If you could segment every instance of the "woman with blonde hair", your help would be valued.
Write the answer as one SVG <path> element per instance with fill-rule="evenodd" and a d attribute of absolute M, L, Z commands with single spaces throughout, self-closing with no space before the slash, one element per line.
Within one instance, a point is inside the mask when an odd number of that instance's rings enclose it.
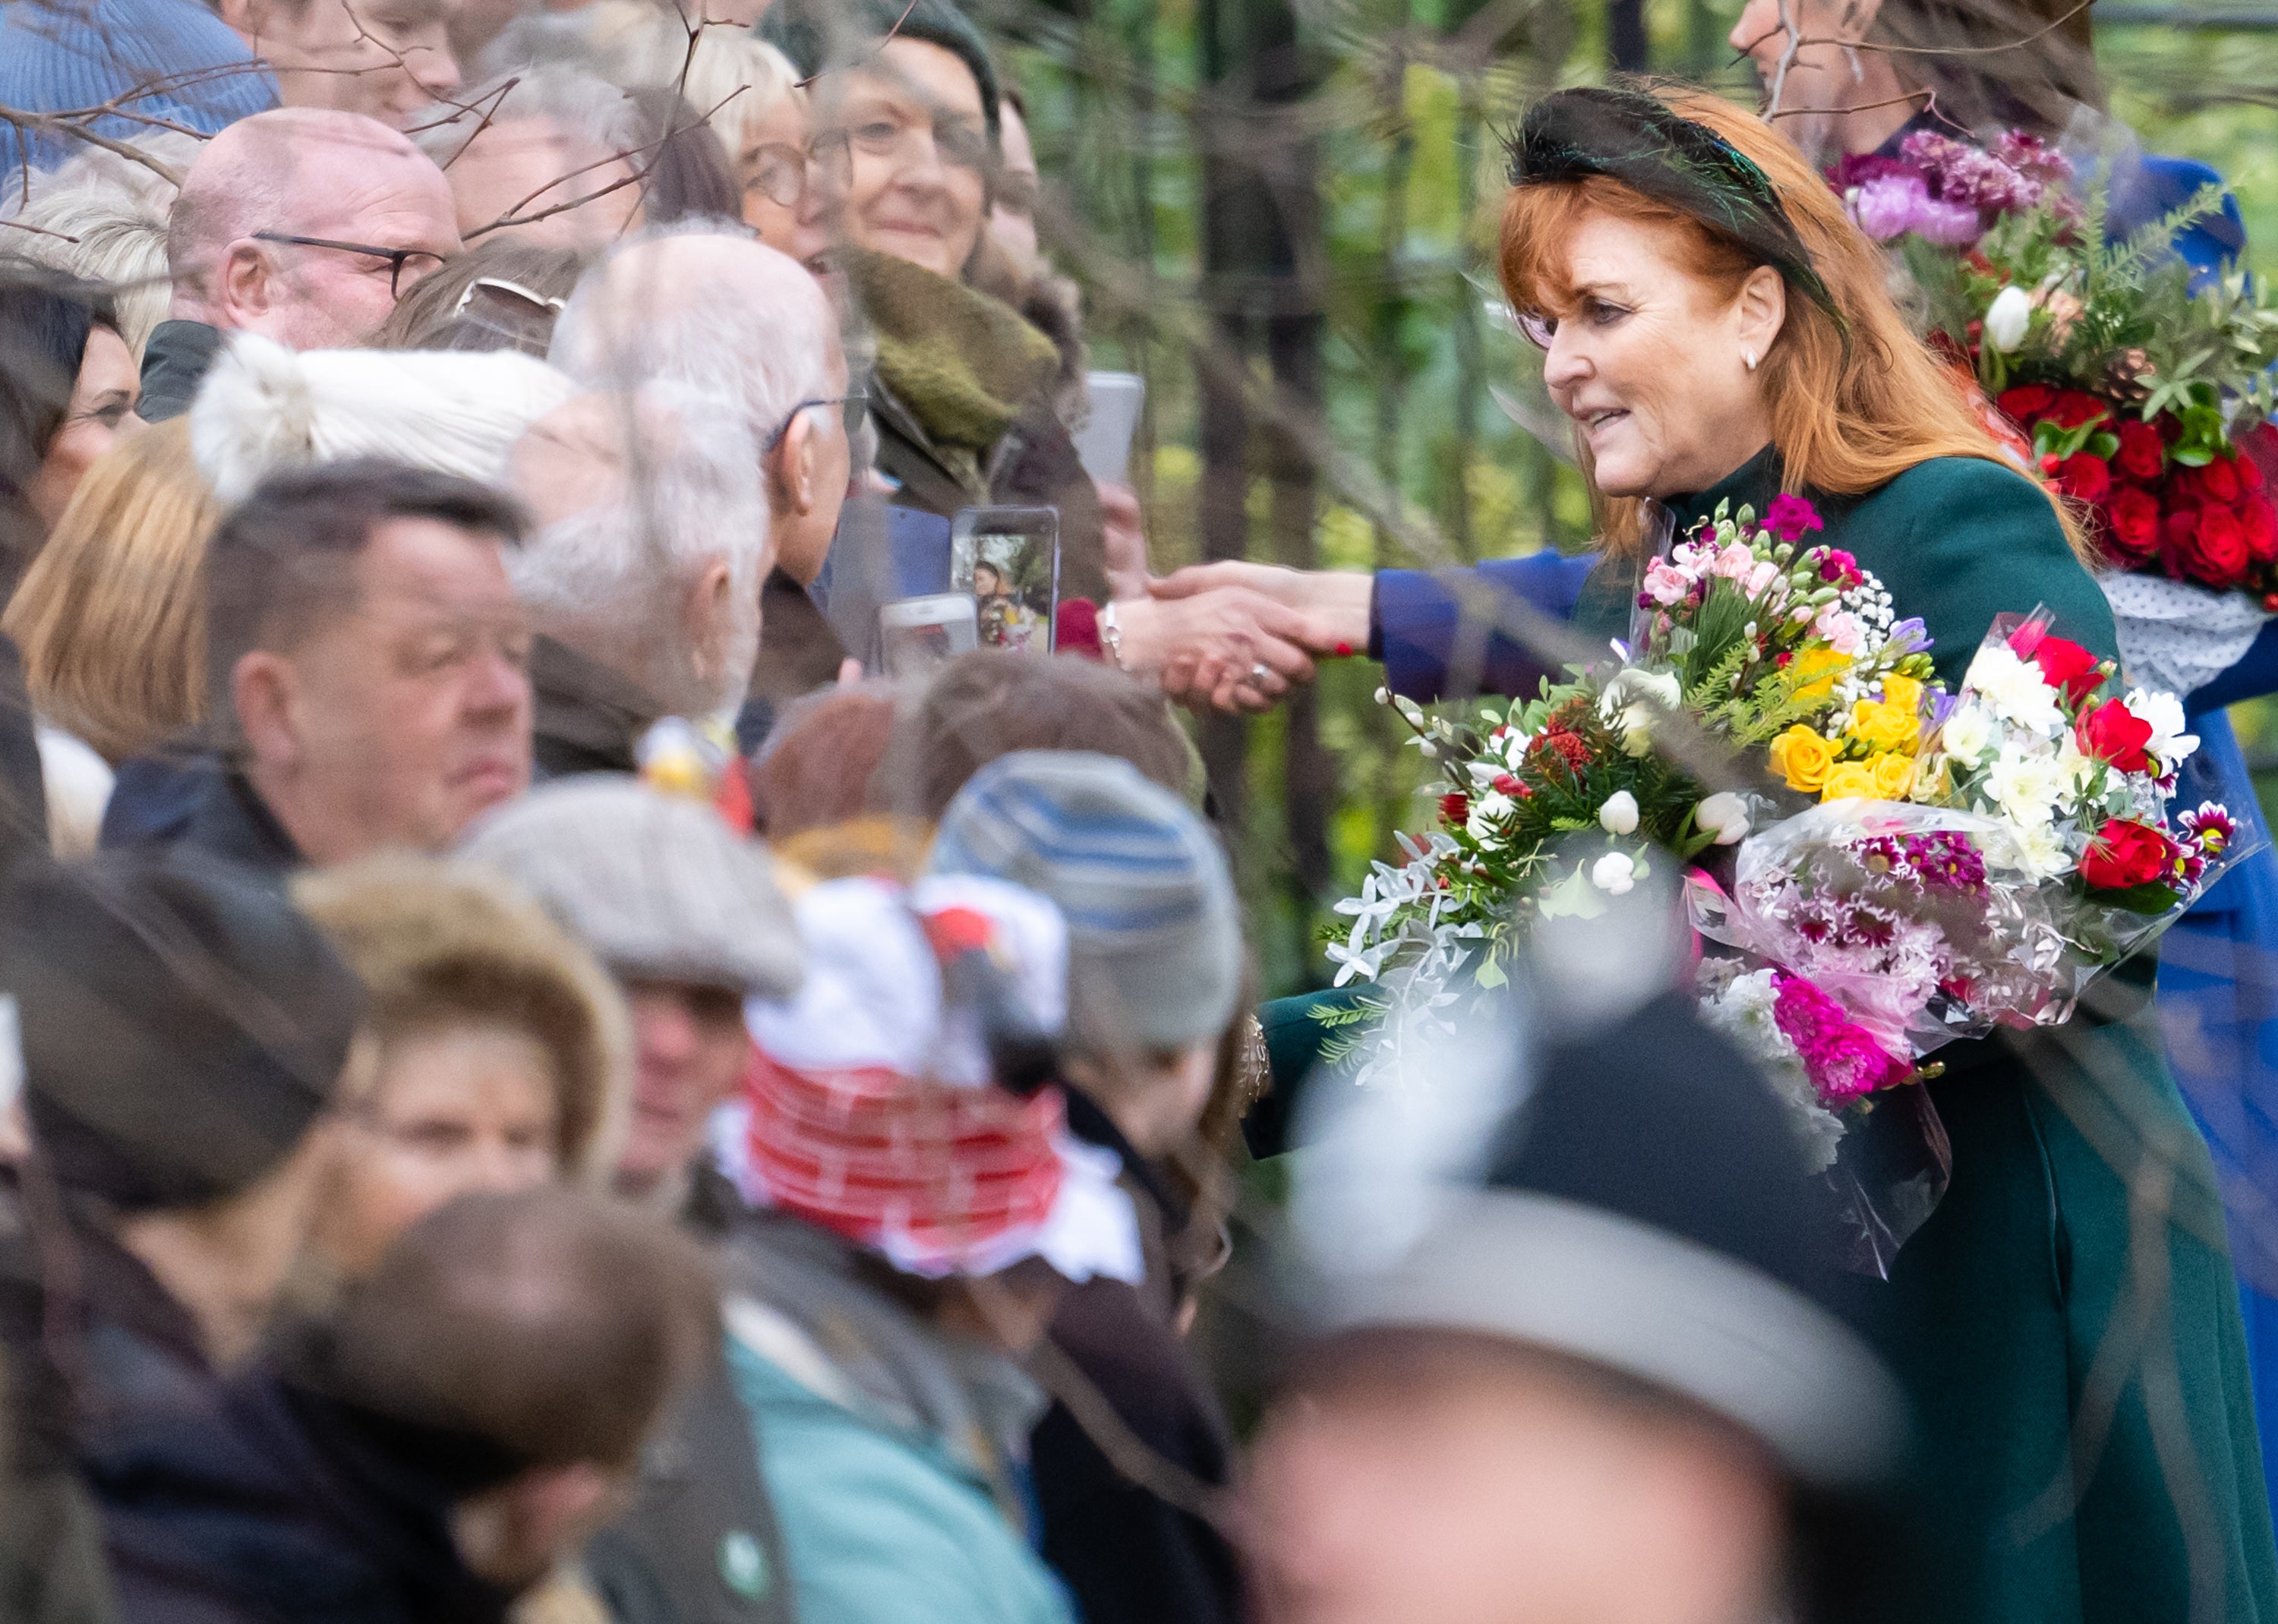
<path fill-rule="evenodd" d="M 1953 1620 L 2278 1618 L 2278 1580 L 2240 1322 L 2212 1164 L 2163 1062 L 2150 1012 L 2151 965 L 2141 957 L 2114 974 L 2071 1025 L 1951 1044 L 1926 1091 L 1951 1144 L 1952 1184 L 1879 1280 L 1856 1279 L 1859 1312 L 1913 1401 L 1921 1539 L 1892 1615 Z M 1849 551 L 1929 632 L 1939 675 L 1956 683 L 1998 614 L 2048 606 L 2063 635 L 2111 658 L 2115 629 L 2072 521 L 2052 496 L 2007 465 L 1937 361 L 1910 335 L 1885 289 L 1880 258 L 1801 154 L 1755 117 L 1698 91 L 1577 88 L 1530 108 L 1513 144 L 1499 267 L 1514 309 L 1543 348 L 1550 396 L 1572 420 L 1604 546 L 1573 615 L 1595 641 L 1624 635 L 1642 572 L 1661 537 L 1686 532 L 1725 502 L 1762 511 L 1784 490 L 1809 498 L 1825 523 L 1812 539 Z M 1503 692 L 1530 691 L 1540 661 L 1461 595 L 1467 583 L 1409 571 L 1346 576 L 1214 565 L 1170 590 L 1238 581 L 1321 617 L 1326 637 L 1381 652 L 1395 687 L 1427 698 L 1483 679 Z M 1302 1077 L 1327 1030 L 1288 1000 L 1262 1015 L 1278 1076 Z M 1520 560 L 1473 571 L 1482 596 L 1528 594 Z"/>
<path fill-rule="evenodd" d="M 0 619 L 0 629 L 22 649 L 28 691 L 38 716 L 86 743 L 112 765 L 145 752 L 203 720 L 204 691 L 203 561 L 224 509 L 192 462 L 189 423 L 176 420 L 126 438 L 91 467 Z"/>
<path fill-rule="evenodd" d="M 344 1118 L 342 1144 L 311 1239 L 320 1264 L 349 1279 L 364 1274 L 403 1228 L 455 1197 L 478 1191 L 510 1192 L 558 1180 L 605 1188 L 614 1167 L 630 1104 L 630 1035 L 623 997 L 589 952 L 530 900 L 494 876 L 461 865 L 394 854 L 301 876 L 293 896 L 363 981 L 370 999 L 364 1021 L 378 1054 L 335 1102 Z"/>

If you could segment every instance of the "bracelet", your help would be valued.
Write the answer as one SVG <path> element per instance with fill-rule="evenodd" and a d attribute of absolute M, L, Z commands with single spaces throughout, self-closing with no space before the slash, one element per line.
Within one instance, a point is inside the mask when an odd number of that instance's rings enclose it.
<path fill-rule="evenodd" d="M 1101 611 L 1097 619 L 1097 628 L 1101 641 L 1116 669 L 1126 670 L 1121 652 L 1122 631 L 1118 622 L 1116 604 L 1111 600 Z"/>

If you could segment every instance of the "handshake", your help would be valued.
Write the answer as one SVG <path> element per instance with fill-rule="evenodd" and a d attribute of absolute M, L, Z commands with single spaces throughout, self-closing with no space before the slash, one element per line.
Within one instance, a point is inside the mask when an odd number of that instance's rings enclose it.
<path fill-rule="evenodd" d="M 1269 710 L 1296 683 L 1311 681 L 1316 657 L 1358 653 L 1368 646 L 1373 578 L 1370 574 L 1308 571 L 1232 561 L 1187 568 L 1164 578 L 1150 576 L 1138 499 L 1126 486 L 1100 484 L 1112 604 L 1103 614 L 1103 637 L 1116 664 L 1192 708 L 1255 712 Z"/>
<path fill-rule="evenodd" d="M 1296 684 L 1312 680 L 1316 657 L 1350 655 L 1366 649 L 1373 577 L 1365 573 L 1315 572 L 1231 561 L 1187 568 L 1166 577 L 1118 581 L 1114 604 L 1113 657 L 1128 672 L 1157 683 L 1169 698 L 1195 708 L 1256 712 L 1270 709 Z"/>

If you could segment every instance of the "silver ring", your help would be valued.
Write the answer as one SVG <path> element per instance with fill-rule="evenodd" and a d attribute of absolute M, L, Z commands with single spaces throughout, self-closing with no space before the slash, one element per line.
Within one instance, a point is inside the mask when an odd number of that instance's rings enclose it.
<path fill-rule="evenodd" d="M 1273 675 L 1264 662 L 1254 663 L 1250 670 L 1250 676 L 1253 683 L 1262 684 Z"/>

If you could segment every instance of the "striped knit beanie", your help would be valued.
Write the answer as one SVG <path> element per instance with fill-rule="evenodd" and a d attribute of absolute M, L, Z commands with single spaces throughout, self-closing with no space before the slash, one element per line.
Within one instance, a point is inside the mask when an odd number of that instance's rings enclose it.
<path fill-rule="evenodd" d="M 1120 759 L 1093 752 L 1029 751 L 1002 756 L 974 776 L 944 811 L 930 865 L 934 873 L 991 875 L 1028 888 L 1057 903 L 1070 934 L 1070 1029 L 1075 1046 L 1096 1054 L 1175 1050 L 1217 1040 L 1232 1017 L 1239 992 L 1242 948 L 1238 907 L 1225 859 L 1208 827 L 1183 803 Z"/>

